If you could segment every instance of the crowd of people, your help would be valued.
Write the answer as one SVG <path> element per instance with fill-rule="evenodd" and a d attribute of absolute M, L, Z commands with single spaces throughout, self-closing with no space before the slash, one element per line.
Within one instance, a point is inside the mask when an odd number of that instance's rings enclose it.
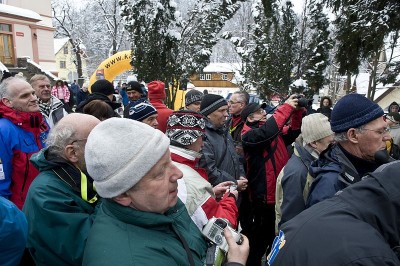
<path fill-rule="evenodd" d="M 136 81 L 115 85 L 106 80 L 99 80 L 90 85 L 76 86 L 71 90 L 61 81 L 52 86 L 47 75 L 35 75 L 28 82 L 20 77 L 9 77 L 0 83 L 0 241 L 0 264 L 11 265 L 228 265 L 343 265 L 400 265 L 397 255 L 400 238 L 397 209 L 400 183 L 396 177 L 399 156 L 400 124 L 399 104 L 393 102 L 386 113 L 375 103 L 359 94 L 349 94 L 339 99 L 333 108 L 330 97 L 321 97 L 321 106 L 314 114 L 299 105 L 298 95 L 291 95 L 267 117 L 264 104 L 250 103 L 246 91 L 236 91 L 228 100 L 219 95 L 203 93 L 195 89 L 186 92 L 184 110 L 174 111 L 165 106 L 166 86 L 162 81 L 154 80 L 145 85 Z M 242 241 L 237 242 L 228 227 L 222 230 L 229 247 L 227 254 L 218 248 L 218 241 L 209 241 L 201 231 L 213 217 L 222 218 L 232 229 L 240 232 Z M 117 101 L 115 94 L 120 95 L 121 101 Z"/>

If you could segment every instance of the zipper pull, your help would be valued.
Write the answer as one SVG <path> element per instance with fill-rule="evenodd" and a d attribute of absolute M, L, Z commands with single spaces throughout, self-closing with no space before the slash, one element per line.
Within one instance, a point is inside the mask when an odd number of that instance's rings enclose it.
<path fill-rule="evenodd" d="M 5 175 L 2 162 L 1 157 L 0 160 L 0 180 L 4 180 L 5 179 Z"/>

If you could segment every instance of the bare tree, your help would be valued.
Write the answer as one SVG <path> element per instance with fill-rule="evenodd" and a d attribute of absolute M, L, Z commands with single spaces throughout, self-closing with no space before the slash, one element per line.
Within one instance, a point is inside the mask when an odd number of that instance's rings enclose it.
<path fill-rule="evenodd" d="M 104 19 L 106 30 L 106 36 L 110 36 L 111 46 L 109 52 L 109 56 L 113 55 L 119 51 L 119 48 L 124 40 L 125 30 L 122 17 L 120 15 L 120 7 L 117 0 L 95 0 L 95 6 L 99 8 L 101 12 L 100 18 Z"/>
<path fill-rule="evenodd" d="M 55 22 L 55 26 L 57 30 L 55 35 L 61 37 L 67 37 L 72 46 L 72 50 L 75 55 L 75 59 L 74 62 L 76 66 L 78 75 L 78 80 L 83 78 L 82 64 L 83 44 L 79 34 L 80 30 L 79 28 L 80 26 L 77 19 L 79 12 L 67 1 L 59 1 L 57 2 L 53 2 L 52 8 L 53 16 Z"/>

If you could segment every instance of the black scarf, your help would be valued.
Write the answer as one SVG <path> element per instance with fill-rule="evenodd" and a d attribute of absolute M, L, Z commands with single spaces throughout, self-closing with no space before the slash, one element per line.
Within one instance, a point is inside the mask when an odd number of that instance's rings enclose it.
<path fill-rule="evenodd" d="M 93 185 L 93 179 L 86 172 L 79 169 L 71 164 L 63 158 L 50 155 L 52 154 L 47 152 L 48 161 L 55 163 L 59 166 L 52 169 L 52 171 L 62 180 L 70 186 L 79 196 L 90 204 L 96 204 L 98 199 L 97 193 Z M 87 184 L 85 188 L 87 195 L 86 194 L 87 200 L 83 197 L 83 195 L 81 187 L 81 183 L 82 173 L 86 179 L 86 184 Z"/>

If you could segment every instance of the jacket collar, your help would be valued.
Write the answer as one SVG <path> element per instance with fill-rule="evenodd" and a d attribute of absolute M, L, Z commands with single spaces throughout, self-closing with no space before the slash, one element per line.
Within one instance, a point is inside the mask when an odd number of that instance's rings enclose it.
<path fill-rule="evenodd" d="M 4 118 L 10 121 L 14 124 L 18 126 L 27 131 L 34 133 L 36 137 L 41 132 L 47 131 L 48 127 L 43 118 L 41 112 L 26 112 L 18 111 L 14 109 L 8 107 L 1 102 L 0 103 L 0 118 Z"/>
<path fill-rule="evenodd" d="M 174 221 L 174 217 L 177 217 L 181 215 L 181 212 L 185 211 L 185 207 L 179 199 L 176 205 L 168 210 L 166 213 L 162 214 L 150 212 L 146 212 L 123 206 L 117 203 L 111 199 L 105 199 L 103 202 L 103 210 L 107 213 L 111 214 L 119 220 L 125 223 L 145 228 L 166 228 L 172 225 Z"/>

